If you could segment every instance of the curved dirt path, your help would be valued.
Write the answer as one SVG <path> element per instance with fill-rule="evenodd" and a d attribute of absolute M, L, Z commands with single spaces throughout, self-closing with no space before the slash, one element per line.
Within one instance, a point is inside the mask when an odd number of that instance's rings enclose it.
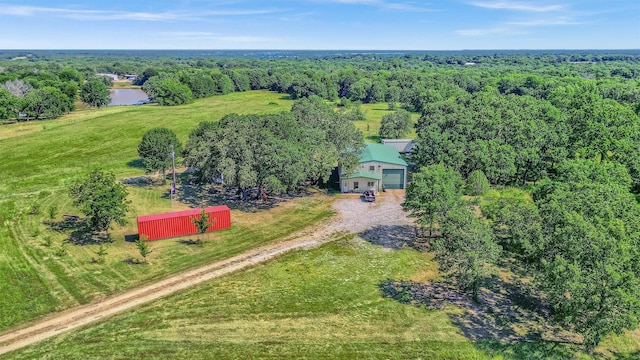
<path fill-rule="evenodd" d="M 355 196 L 347 195 L 334 201 L 333 206 L 338 214 L 325 224 L 302 230 L 277 243 L 254 249 L 224 260 L 172 276 L 160 281 L 144 286 L 92 303 L 54 314 L 29 326 L 17 329 L 0 335 L 0 355 L 19 349 L 97 321 L 210 280 L 274 258 L 287 252 L 298 249 L 307 249 L 317 247 L 334 239 L 331 235 L 337 232 L 345 232 L 359 233 L 377 225 L 406 225 L 411 223 L 402 210 L 400 205 L 404 198 L 404 192 L 389 192 L 378 197 L 376 203 L 365 203 Z"/>

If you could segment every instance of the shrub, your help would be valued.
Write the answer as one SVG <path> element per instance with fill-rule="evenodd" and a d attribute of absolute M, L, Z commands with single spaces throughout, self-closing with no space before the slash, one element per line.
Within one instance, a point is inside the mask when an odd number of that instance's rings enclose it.
<path fill-rule="evenodd" d="M 483 195 L 490 189 L 490 185 L 488 180 L 484 173 L 480 170 L 476 170 L 471 173 L 467 179 L 466 183 L 465 192 L 466 195 L 477 196 Z"/>

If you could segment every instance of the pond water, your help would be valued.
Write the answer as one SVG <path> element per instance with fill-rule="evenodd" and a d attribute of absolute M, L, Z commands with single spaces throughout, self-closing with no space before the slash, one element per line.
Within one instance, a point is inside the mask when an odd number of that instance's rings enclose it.
<path fill-rule="evenodd" d="M 125 105 L 138 105 L 143 104 L 149 102 L 149 98 L 145 92 L 139 89 L 110 89 L 110 93 L 111 101 L 108 106 Z"/>

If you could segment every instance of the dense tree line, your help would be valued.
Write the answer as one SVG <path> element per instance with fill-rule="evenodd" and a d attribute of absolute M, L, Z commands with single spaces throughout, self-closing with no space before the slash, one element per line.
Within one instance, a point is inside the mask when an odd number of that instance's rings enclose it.
<path fill-rule="evenodd" d="M 199 182 L 211 182 L 218 179 L 229 187 L 236 187 L 242 193 L 248 188 L 258 188 L 260 193 L 264 190 L 272 192 L 284 192 L 295 191 L 306 182 L 327 181 L 335 165 L 339 163 L 346 169 L 354 168 L 357 163 L 357 156 L 363 145 L 362 135 L 351 122 L 320 99 L 314 97 L 296 102 L 290 112 L 265 115 L 245 115 L 229 114 L 217 122 L 204 122 L 191 132 L 184 151 L 184 164 L 197 170 L 196 175 Z"/>
<path fill-rule="evenodd" d="M 422 165 L 436 164 L 443 161 L 466 177 L 475 170 L 482 170 L 493 185 L 522 184 L 541 179 L 554 172 L 556 166 L 566 159 L 575 157 L 618 162 L 625 165 L 633 180 L 633 186 L 640 186 L 640 158 L 636 155 L 640 150 L 640 118 L 630 107 L 611 99 L 603 98 L 594 82 L 583 82 L 555 88 L 548 93 L 548 99 L 528 95 L 502 94 L 492 88 L 471 94 L 459 93 L 456 97 L 429 103 L 424 109 L 416 127 L 418 135 L 416 159 Z"/>
<path fill-rule="evenodd" d="M 552 90 L 591 81 L 602 98 L 613 100 L 639 112 L 640 89 L 636 83 L 640 69 L 640 55 L 632 52 L 623 53 L 513 52 L 491 53 L 484 52 L 428 54 L 412 53 L 392 55 L 332 54 L 309 52 L 286 54 L 278 58 L 224 55 L 211 56 L 195 53 L 174 54 L 170 52 L 139 52 L 134 62 L 127 53 L 83 54 L 70 53 L 66 56 L 44 52 L 20 61 L 0 61 L 0 85 L 20 78 L 35 87 L 53 86 L 58 88 L 73 101 L 78 89 L 73 90 L 73 84 L 78 87 L 96 73 L 138 74 L 137 84 L 141 86 L 154 79 L 145 89 L 153 99 L 166 106 L 187 103 L 195 99 L 237 91 L 268 90 L 287 94 L 293 99 L 317 96 L 330 101 L 341 99 L 364 103 L 377 102 L 399 102 L 407 110 L 421 112 L 431 103 L 458 97 L 461 90 L 470 94 L 497 88 L 501 94 L 527 95 L 551 101 Z M 58 61 L 47 61 L 52 57 Z M 65 83 L 55 85 L 51 82 Z"/>
<path fill-rule="evenodd" d="M 575 159 L 562 162 L 553 176 L 546 178 L 533 189 L 532 198 L 525 197 L 503 196 L 484 203 L 481 208 L 484 217 L 479 217 L 462 197 L 463 181 L 460 173 L 442 163 L 423 167 L 413 178 L 407 189 L 407 199 L 404 205 L 425 229 L 429 229 L 429 242 L 441 267 L 460 288 L 470 290 L 474 298 L 478 300 L 478 290 L 490 271 L 491 264 L 500 264 L 500 259 L 512 258 L 521 266 L 513 268 L 533 280 L 532 284 L 541 294 L 552 310 L 550 320 L 566 329 L 582 335 L 586 346 L 593 349 L 607 335 L 635 328 L 640 320 L 640 208 L 635 198 L 629 191 L 632 179 L 623 165 L 610 161 Z M 473 183 L 478 183 L 477 174 L 467 180 L 467 189 Z"/>

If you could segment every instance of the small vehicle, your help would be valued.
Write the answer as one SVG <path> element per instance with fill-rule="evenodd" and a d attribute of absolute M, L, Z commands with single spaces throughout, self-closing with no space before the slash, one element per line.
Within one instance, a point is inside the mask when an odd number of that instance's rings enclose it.
<path fill-rule="evenodd" d="M 375 200 L 375 195 L 373 191 L 365 191 L 363 195 L 366 202 L 374 202 Z"/>

